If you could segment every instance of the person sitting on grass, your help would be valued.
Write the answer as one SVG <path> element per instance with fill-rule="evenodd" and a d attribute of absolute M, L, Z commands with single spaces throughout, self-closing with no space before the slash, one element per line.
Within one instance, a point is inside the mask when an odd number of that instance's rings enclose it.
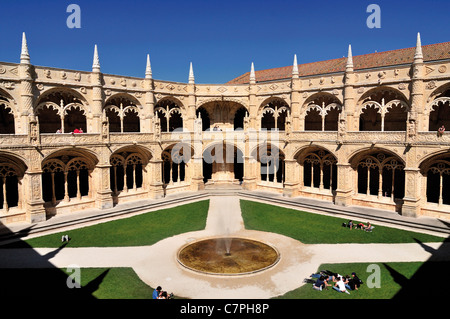
<path fill-rule="evenodd" d="M 158 298 L 160 294 L 162 289 L 161 286 L 159 286 L 153 291 L 152 298 L 154 299 L 158 299 Z"/>
<path fill-rule="evenodd" d="M 351 291 L 352 289 L 350 285 L 350 280 L 351 280 L 350 276 L 347 275 L 342 277 L 342 281 L 343 281 L 347 290 Z"/>
<path fill-rule="evenodd" d="M 363 223 L 358 223 L 357 228 L 364 230 L 368 227 Z"/>
<path fill-rule="evenodd" d="M 339 280 L 336 278 L 340 277 L 340 275 L 327 270 L 328 271 L 322 271 L 318 274 L 313 274 L 309 277 L 315 278 L 319 278 L 322 276 L 326 279 L 327 283 L 329 281 L 336 282 Z"/>
<path fill-rule="evenodd" d="M 333 289 L 339 292 L 350 294 L 347 289 L 343 280 L 342 281 L 342 277 L 338 277 L 338 280 L 333 287 Z"/>
<path fill-rule="evenodd" d="M 365 229 L 366 232 L 371 232 L 373 230 L 374 226 L 372 226 L 369 222 L 367 226 Z"/>
<path fill-rule="evenodd" d="M 313 285 L 313 289 L 319 290 L 322 291 L 324 289 L 329 289 L 326 287 L 330 286 L 325 279 L 325 277 L 324 276 L 320 276 Z"/>
<path fill-rule="evenodd" d="M 348 285 L 351 291 L 352 290 L 358 290 L 362 282 L 356 274 L 354 271 L 352 274 L 352 278 L 348 280 Z"/>

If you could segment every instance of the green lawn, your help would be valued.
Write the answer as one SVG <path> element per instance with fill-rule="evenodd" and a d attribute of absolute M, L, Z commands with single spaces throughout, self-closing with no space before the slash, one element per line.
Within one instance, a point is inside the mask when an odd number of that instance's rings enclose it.
<path fill-rule="evenodd" d="M 206 224 L 207 213 L 209 208 L 209 200 L 206 200 L 193 203 L 138 215 L 131 217 L 107 222 L 72 230 L 34 238 L 25 241 L 25 242 L 8 245 L 8 247 L 23 247 L 28 245 L 34 248 L 39 247 L 43 247 L 56 248 L 61 246 L 61 235 L 68 234 L 71 239 L 66 247 L 114 247 L 151 245 L 165 238 L 186 232 L 202 230 L 205 228 Z"/>
<path fill-rule="evenodd" d="M 334 217 L 299 211 L 251 201 L 241 200 L 240 203 L 243 218 L 246 229 L 271 232 L 281 234 L 295 239 L 307 244 L 344 243 L 413 243 L 417 240 L 423 242 L 441 242 L 445 238 L 414 232 L 375 225 L 373 232 L 365 232 L 361 230 L 351 230 L 342 226 L 342 222 L 348 222 L 348 219 Z M 362 222 L 366 224 L 368 220 L 353 220 L 353 222 Z"/>
<path fill-rule="evenodd" d="M 73 230 L 40 237 L 9 245 L 9 247 L 61 247 L 61 234 L 67 234 L 72 238 L 66 247 L 106 247 L 151 245 L 165 238 L 187 232 L 205 229 L 209 200 L 194 203 L 148 213 Z M 245 228 L 282 234 L 308 244 L 329 243 L 387 243 L 442 242 L 444 238 L 386 227 L 376 225 L 373 232 L 369 233 L 359 230 L 350 230 L 341 226 L 345 219 L 310 213 L 249 201 L 241 200 L 240 202 Z M 111 299 L 149 299 L 153 290 L 139 279 L 131 268 L 81 268 L 81 289 L 67 289 L 67 270 L 56 269 L 0 269 L 3 289 L 0 289 L 0 297 L 43 295 L 60 299 L 65 297 Z M 367 283 L 368 277 L 371 273 L 367 271 L 368 263 L 337 264 L 321 265 L 317 270 L 326 269 L 345 275 L 355 271 L 365 283 L 359 291 L 353 291 L 351 295 L 341 294 L 331 289 L 320 292 L 312 289 L 309 283 L 278 298 L 284 299 L 387 299 L 403 297 L 416 297 L 418 292 L 430 293 L 429 285 L 430 273 L 433 278 L 437 275 L 446 273 L 450 265 L 448 262 L 412 262 L 410 263 L 379 263 L 381 288 L 370 288 Z M 32 281 L 32 287 L 27 286 Z"/>
<path fill-rule="evenodd" d="M 68 277 L 75 273 L 66 269 L 50 268 L 45 269 L 0 269 L 2 277 L 2 289 L 0 289 L 0 298 L 21 298 L 25 297 L 51 300 L 58 299 L 65 299 L 69 300 L 76 299 L 152 299 L 153 288 L 142 282 L 132 268 L 82 268 L 79 273 L 80 277 L 80 288 L 69 288 L 67 284 Z M 70 283 L 74 282 L 72 277 L 68 279 Z"/>
<path fill-rule="evenodd" d="M 450 266 L 450 262 L 395 262 L 390 263 L 362 263 L 340 264 L 321 264 L 317 270 L 330 270 L 345 276 L 355 272 L 364 282 L 358 290 L 350 291 L 350 295 L 344 293 L 340 293 L 328 286 L 328 290 L 318 291 L 313 289 L 311 284 L 307 284 L 274 299 L 397 299 L 411 299 L 415 300 L 422 297 L 425 299 L 435 298 L 442 298 L 448 294 L 445 284 L 433 284 L 433 278 L 438 274 L 447 272 Z M 379 266 L 379 280 L 374 278 L 376 270 L 367 267 L 372 265 Z"/>

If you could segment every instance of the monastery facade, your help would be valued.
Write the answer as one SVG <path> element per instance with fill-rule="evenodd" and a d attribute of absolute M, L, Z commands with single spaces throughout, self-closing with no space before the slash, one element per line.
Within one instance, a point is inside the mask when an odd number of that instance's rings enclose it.
<path fill-rule="evenodd" d="M 405 216 L 427 216 L 450 219 L 450 133 L 442 130 L 442 125 L 450 130 L 450 42 L 422 46 L 419 34 L 415 47 L 352 57 L 351 46 L 345 58 L 299 65 L 295 56 L 293 66 L 267 70 L 255 71 L 252 63 L 251 71 L 225 84 L 196 84 L 191 64 L 187 83 L 153 80 L 149 56 L 144 78 L 104 74 L 100 70 L 99 55 L 95 46 L 92 72 L 32 66 L 24 33 L 19 64 L 0 62 L 0 221 L 5 224 L 22 221 L 36 223 L 58 214 L 74 214 L 88 208 L 106 209 L 123 202 L 159 198 L 171 193 L 234 185 L 248 191 L 255 190 L 279 193 L 285 196 L 317 199 L 345 206 L 362 206 L 392 211 Z"/>

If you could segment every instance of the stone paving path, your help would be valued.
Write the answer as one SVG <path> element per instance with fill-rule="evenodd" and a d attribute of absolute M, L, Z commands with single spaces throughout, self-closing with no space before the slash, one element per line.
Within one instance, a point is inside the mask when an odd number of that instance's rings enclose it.
<path fill-rule="evenodd" d="M 450 260 L 450 245 L 439 243 L 415 244 L 325 244 L 307 245 L 288 237 L 277 234 L 244 229 L 239 203 L 239 198 L 235 196 L 213 196 L 210 200 L 210 206 L 205 230 L 186 233 L 164 239 L 151 246 L 136 247 L 86 248 L 64 248 L 60 250 L 47 248 L 27 249 L 0 249 L 0 268 L 19 268 L 48 267 L 50 262 L 54 267 L 65 268 L 71 265 L 77 265 L 81 267 L 132 267 L 143 281 L 153 287 L 160 285 L 165 290 L 186 298 L 224 299 L 269 298 L 280 295 L 297 288 L 303 284 L 303 279 L 308 277 L 323 263 L 362 262 L 426 261 L 431 257 L 435 260 Z M 241 276 L 214 276 L 200 274 L 183 268 L 176 260 L 176 254 L 183 245 L 202 238 L 229 234 L 261 240 L 277 248 L 281 257 L 279 262 L 273 267 L 262 272 Z M 342 251 L 353 251 L 343 257 Z"/>

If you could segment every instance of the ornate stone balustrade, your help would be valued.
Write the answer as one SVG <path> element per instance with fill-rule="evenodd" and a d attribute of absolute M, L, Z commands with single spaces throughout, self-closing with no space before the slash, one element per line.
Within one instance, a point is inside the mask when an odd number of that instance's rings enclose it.
<path fill-rule="evenodd" d="M 124 144 L 125 143 L 135 143 L 140 144 L 144 143 L 153 142 L 154 140 L 153 133 L 134 133 L 128 132 L 126 133 L 110 133 L 110 138 L 109 142 L 113 144 L 116 143 Z"/>
<path fill-rule="evenodd" d="M 4 134 L 0 135 L 0 148 L 6 148 L 23 147 L 29 144 L 28 135 L 24 134 L 18 135 L 20 134 Z"/>
<path fill-rule="evenodd" d="M 420 144 L 445 144 L 450 145 L 450 132 L 447 133 L 447 132 L 442 135 L 438 135 L 438 133 L 436 132 L 418 132 L 415 143 Z"/>
<path fill-rule="evenodd" d="M 360 132 L 348 132 L 343 139 L 344 143 L 362 143 L 385 144 L 404 144 L 406 140 L 406 132 L 402 131 L 396 132 L 391 132 L 383 131 L 385 132 L 377 131 L 362 131 Z"/>
<path fill-rule="evenodd" d="M 337 131 L 296 131 L 288 135 L 291 142 L 336 142 L 337 140 Z"/>
<path fill-rule="evenodd" d="M 101 138 L 100 134 L 90 133 L 79 133 L 75 134 L 69 133 L 58 134 L 52 133 L 44 133 L 40 135 L 40 144 L 43 146 L 56 146 L 79 145 L 92 145 L 97 144 L 101 142 Z"/>

